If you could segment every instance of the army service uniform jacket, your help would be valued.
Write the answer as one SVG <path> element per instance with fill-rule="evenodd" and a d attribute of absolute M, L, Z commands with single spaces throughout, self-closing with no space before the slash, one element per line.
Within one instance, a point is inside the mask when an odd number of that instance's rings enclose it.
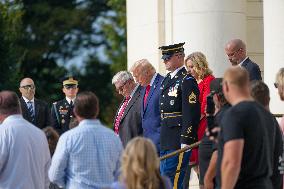
<path fill-rule="evenodd" d="M 57 131 L 59 135 L 63 134 L 65 131 L 69 130 L 69 126 L 70 120 L 74 118 L 73 111 L 73 106 L 71 106 L 65 98 L 63 100 L 56 102 L 53 103 L 51 110 L 51 123 L 53 128 Z"/>
<path fill-rule="evenodd" d="M 197 131 L 200 118 L 200 113 L 199 92 L 198 85 L 195 79 L 188 73 L 184 67 L 179 70 L 175 76 L 171 79 L 170 73 L 166 76 L 161 85 L 160 107 L 161 119 L 161 150 L 175 150 L 180 148 L 182 144 L 187 144 L 189 145 L 197 141 Z"/>

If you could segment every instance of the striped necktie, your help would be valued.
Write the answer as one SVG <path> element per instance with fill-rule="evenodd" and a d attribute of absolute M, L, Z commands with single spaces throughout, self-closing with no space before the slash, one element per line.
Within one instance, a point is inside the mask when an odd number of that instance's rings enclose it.
<path fill-rule="evenodd" d="M 32 101 L 28 101 L 27 104 L 28 109 L 31 119 L 32 123 L 34 123 L 35 119 L 35 115 L 33 106 L 33 102 Z"/>

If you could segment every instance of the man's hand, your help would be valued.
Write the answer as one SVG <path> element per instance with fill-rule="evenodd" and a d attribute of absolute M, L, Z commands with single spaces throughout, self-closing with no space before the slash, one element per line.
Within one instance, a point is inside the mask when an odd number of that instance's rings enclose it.
<path fill-rule="evenodd" d="M 206 136 L 208 136 L 210 140 L 214 141 L 214 142 L 218 143 L 218 137 L 217 137 L 211 136 L 209 131 L 207 127 L 206 129 Z M 218 136 L 221 129 L 220 127 L 215 127 L 210 131 L 213 133 L 217 133 L 217 136 Z"/>
<path fill-rule="evenodd" d="M 189 146 L 190 145 L 185 144 L 181 144 L 181 149 L 182 149 Z M 188 152 L 192 149 L 188 149 L 187 151 L 184 152 Z"/>

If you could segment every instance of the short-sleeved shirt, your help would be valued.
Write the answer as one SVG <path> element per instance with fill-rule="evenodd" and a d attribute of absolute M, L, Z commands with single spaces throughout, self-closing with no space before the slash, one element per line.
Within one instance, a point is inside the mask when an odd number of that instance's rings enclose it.
<path fill-rule="evenodd" d="M 224 147 L 225 143 L 232 140 L 243 139 L 244 143 L 243 154 L 241 164 L 241 168 L 235 188 L 245 189 L 246 188 L 272 188 L 270 177 L 272 174 L 272 170 L 270 149 L 271 145 L 271 139 L 269 139 L 269 135 L 267 127 L 270 127 L 274 125 L 273 116 L 257 103 L 252 101 L 243 101 L 234 106 L 227 111 L 221 122 L 221 131 L 219 136 L 217 170 L 217 183 L 220 187 L 220 170 Z"/>

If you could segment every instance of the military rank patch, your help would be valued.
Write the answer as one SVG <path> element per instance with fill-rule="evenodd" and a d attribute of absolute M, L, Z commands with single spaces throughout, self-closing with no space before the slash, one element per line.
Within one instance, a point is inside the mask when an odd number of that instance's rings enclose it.
<path fill-rule="evenodd" d="M 197 98 L 196 100 L 196 94 L 195 96 L 194 92 L 190 92 L 192 93 L 189 95 L 189 103 L 192 104 L 196 103 Z"/>
<path fill-rule="evenodd" d="M 187 127 L 187 134 L 190 134 L 192 131 L 192 127 L 191 125 L 188 129 Z"/>

